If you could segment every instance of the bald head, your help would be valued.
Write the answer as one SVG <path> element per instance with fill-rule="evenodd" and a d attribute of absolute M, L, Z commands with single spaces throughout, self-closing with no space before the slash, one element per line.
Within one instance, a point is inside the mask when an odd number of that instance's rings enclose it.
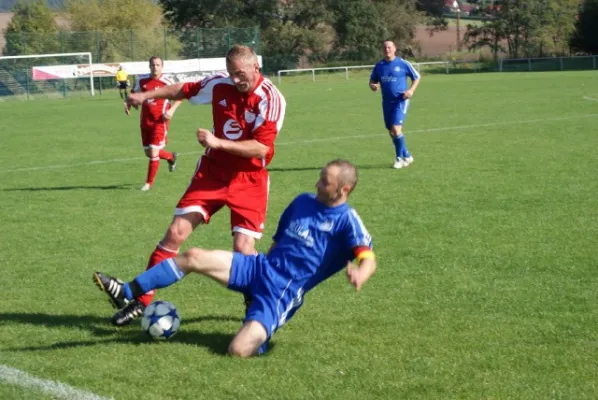
<path fill-rule="evenodd" d="M 358 173 L 356 168 L 351 162 L 342 159 L 339 159 L 328 162 L 325 167 L 327 169 L 331 167 L 338 168 L 338 173 L 337 177 L 338 181 L 338 187 L 340 188 L 346 185 L 350 187 L 349 194 L 353 191 L 356 186 L 358 182 Z"/>

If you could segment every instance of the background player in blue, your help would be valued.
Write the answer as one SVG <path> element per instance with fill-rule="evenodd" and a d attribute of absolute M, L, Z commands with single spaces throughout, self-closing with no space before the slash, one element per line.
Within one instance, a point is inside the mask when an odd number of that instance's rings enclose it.
<path fill-rule="evenodd" d="M 413 157 L 407 149 L 402 127 L 408 111 L 410 100 L 419 84 L 421 76 L 408 61 L 396 56 L 396 47 L 393 41 L 388 40 L 383 42 L 384 59 L 377 63 L 372 72 L 369 83 L 370 89 L 375 92 L 381 87 L 382 97 L 382 105 L 385 125 L 392 139 L 395 148 L 396 156 L 393 167 L 397 169 L 409 166 L 413 161 Z M 411 84 L 408 88 L 407 77 L 411 79 Z"/>
<path fill-rule="evenodd" d="M 133 281 L 126 283 L 98 272 L 94 272 L 94 282 L 109 295 L 111 301 L 119 307 L 142 293 L 174 284 L 191 272 L 200 273 L 215 280 L 230 289 L 251 295 L 252 302 L 245 316 L 244 323 L 229 345 L 229 354 L 244 357 L 260 354 L 265 351 L 268 341 L 275 331 L 286 323 L 303 303 L 304 295 L 321 282 L 344 268 L 349 281 L 358 291 L 377 269 L 370 236 L 357 213 L 345 202 L 358 181 L 357 169 L 346 160 L 336 160 L 328 163 L 322 170 L 316 185 L 317 194 L 302 194 L 295 198 L 282 214 L 269 254 L 245 255 L 230 251 L 193 248 L 173 258 L 167 259 L 136 277 Z M 353 263 L 354 259 L 358 259 L 358 266 Z"/>

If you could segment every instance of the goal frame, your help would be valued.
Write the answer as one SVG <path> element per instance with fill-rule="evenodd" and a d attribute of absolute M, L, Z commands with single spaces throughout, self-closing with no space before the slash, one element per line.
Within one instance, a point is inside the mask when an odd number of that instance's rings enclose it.
<path fill-rule="evenodd" d="M 8 56 L 0 56 L 0 61 L 10 59 L 15 59 L 38 58 L 48 58 L 64 56 L 87 56 L 89 63 L 88 63 L 91 68 L 92 62 L 92 56 L 91 52 L 75 52 L 73 53 L 62 53 L 44 54 L 30 55 Z M 90 88 L 91 96 L 95 96 L 94 84 L 93 79 L 93 70 L 94 69 L 90 68 L 90 74 L 89 78 L 90 84 Z"/>

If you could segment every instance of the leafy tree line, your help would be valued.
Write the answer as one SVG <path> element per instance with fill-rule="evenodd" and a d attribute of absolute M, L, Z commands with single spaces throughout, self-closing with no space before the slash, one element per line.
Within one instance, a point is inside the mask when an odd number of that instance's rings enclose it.
<path fill-rule="evenodd" d="M 17 4 L 20 0 L 0 0 L 0 12 L 8 12 L 12 10 Z M 64 5 L 64 0 L 45 0 L 45 4 L 52 9 L 61 9 Z"/>
<path fill-rule="evenodd" d="M 433 22 L 438 30 L 447 25 L 442 16 L 445 0 L 157 0 L 66 0 L 60 15 L 72 32 L 82 32 L 75 38 L 68 32 L 61 32 L 55 21 L 55 14 L 44 0 L 27 0 L 14 6 L 15 14 L 5 33 L 6 43 L 3 53 L 9 55 L 75 51 L 90 51 L 102 61 L 139 60 L 155 53 L 170 58 L 202 57 L 209 44 L 218 43 L 218 55 L 223 54 L 231 40 L 256 46 L 271 70 L 297 66 L 298 62 L 332 63 L 336 60 L 362 62 L 373 62 L 381 57 L 381 41 L 386 38 L 394 39 L 399 49 L 409 49 L 413 42 L 416 25 Z M 494 1 L 495 16 L 479 26 L 468 26 L 464 39 L 470 50 L 488 46 L 496 56 L 504 52 L 510 57 L 553 55 L 566 53 L 570 49 L 582 52 L 598 52 L 598 0 L 515 0 Z M 214 30 L 213 36 L 203 35 L 197 28 L 225 28 L 231 26 L 248 28 L 242 40 L 232 36 L 230 29 Z"/>
<path fill-rule="evenodd" d="M 417 24 L 425 22 L 431 27 L 431 32 L 446 29 L 447 21 L 442 17 L 446 6 L 445 0 L 251 0 L 223 0 L 216 2 L 209 0 L 159 0 L 164 9 L 164 15 L 173 26 L 182 29 L 198 26 L 216 26 L 258 24 L 262 33 L 263 43 L 262 52 L 265 56 L 276 57 L 284 54 L 291 66 L 303 58 L 330 63 L 336 59 L 362 61 L 374 61 L 380 56 L 380 43 L 383 37 L 394 39 L 399 49 L 410 49 Z M 491 2 L 492 17 L 477 26 L 468 25 L 464 38 L 465 43 L 471 51 L 484 47 L 489 47 L 496 58 L 503 53 L 512 58 L 562 55 L 571 52 L 598 53 L 598 0 L 495 0 Z"/>
<path fill-rule="evenodd" d="M 598 0 L 503 0 L 495 3 L 495 13 L 494 18 L 487 20 L 480 26 L 474 26 L 468 25 L 465 40 L 471 50 L 488 46 L 496 57 L 500 52 L 508 54 L 510 58 L 567 55 L 570 49 L 575 52 L 596 52 L 596 44 L 598 40 L 598 33 L 595 27 L 598 20 Z"/>

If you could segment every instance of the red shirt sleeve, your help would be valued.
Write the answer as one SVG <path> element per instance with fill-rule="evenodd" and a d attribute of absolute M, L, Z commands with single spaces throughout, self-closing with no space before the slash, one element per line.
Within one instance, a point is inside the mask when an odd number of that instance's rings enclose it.
<path fill-rule="evenodd" d="M 279 131 L 282 127 L 286 109 L 286 103 L 284 98 L 278 90 L 272 84 L 264 85 L 264 90 L 266 95 L 259 105 L 259 113 L 256 119 L 256 127 L 253 132 L 254 139 L 268 147 L 272 147 Z"/>
<path fill-rule="evenodd" d="M 182 90 L 184 95 L 186 99 L 190 99 L 192 97 L 196 96 L 199 92 L 201 88 L 201 81 L 197 82 L 190 82 L 184 83 Z"/>

